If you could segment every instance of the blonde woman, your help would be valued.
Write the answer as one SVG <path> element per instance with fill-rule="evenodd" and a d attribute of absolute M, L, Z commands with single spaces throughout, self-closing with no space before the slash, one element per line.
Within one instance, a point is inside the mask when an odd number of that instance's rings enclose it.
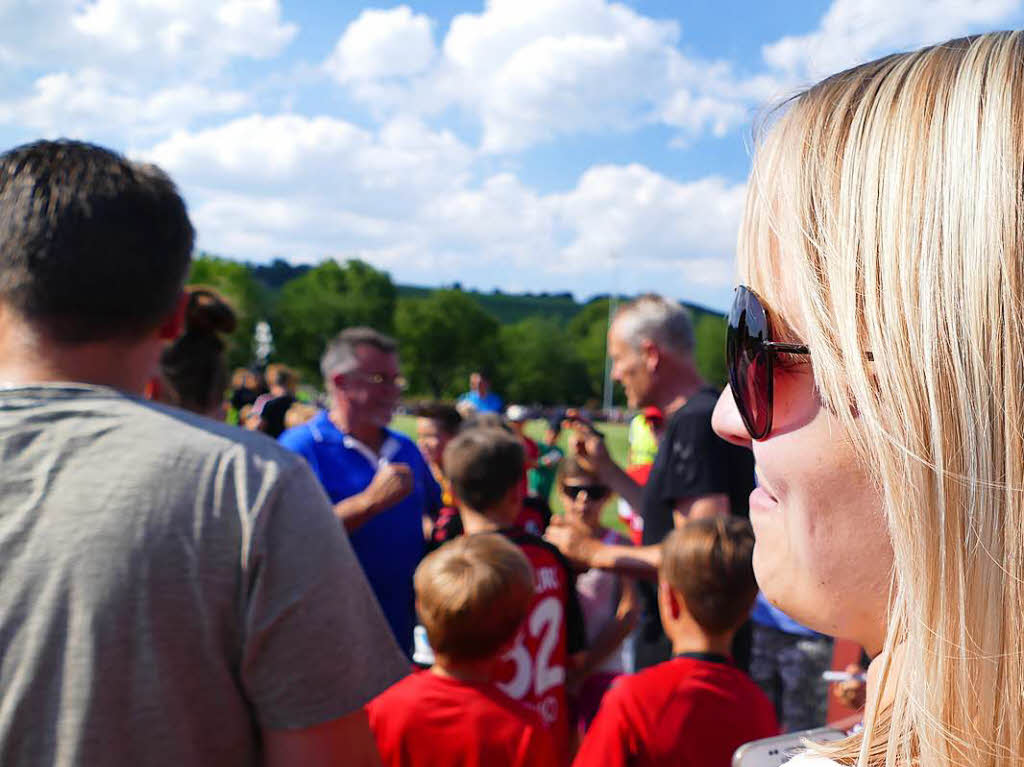
<path fill-rule="evenodd" d="M 715 428 L 725 439 L 753 447 L 760 485 L 751 496 L 755 572 L 765 594 L 785 612 L 820 631 L 857 640 L 872 654 L 864 734 L 792 763 L 931 767 L 1017 765 L 1024 762 L 1024 40 L 1021 33 L 999 33 L 952 42 L 862 65 L 817 84 L 782 109 L 758 149 L 739 246 L 741 282 L 730 317 L 728 345 L 731 385 L 715 412 Z"/>

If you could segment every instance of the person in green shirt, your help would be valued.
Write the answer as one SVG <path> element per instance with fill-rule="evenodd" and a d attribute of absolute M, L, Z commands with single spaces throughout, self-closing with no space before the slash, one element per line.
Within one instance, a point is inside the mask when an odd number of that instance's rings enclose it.
<path fill-rule="evenodd" d="M 564 452 L 557 444 L 561 431 L 561 417 L 554 417 L 549 420 L 543 441 L 539 444 L 540 452 L 536 466 L 528 471 L 528 484 L 530 494 L 549 502 L 558 467 L 564 456 Z"/>

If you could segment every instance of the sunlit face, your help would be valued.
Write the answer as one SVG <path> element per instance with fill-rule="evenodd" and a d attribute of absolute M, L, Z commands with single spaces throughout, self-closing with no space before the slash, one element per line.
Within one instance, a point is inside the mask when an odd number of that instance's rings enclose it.
<path fill-rule="evenodd" d="M 359 364 L 355 370 L 335 377 L 335 385 L 340 401 L 347 407 L 350 423 L 383 428 L 389 423 L 398 404 L 402 390 L 397 353 L 383 351 L 371 345 L 365 344 L 356 347 L 355 354 Z"/>
<path fill-rule="evenodd" d="M 601 511 L 610 498 L 610 490 L 597 479 L 589 476 L 564 476 L 559 483 L 558 491 L 563 508 L 568 518 L 581 521 L 591 527 L 599 527 Z"/>
<path fill-rule="evenodd" d="M 621 384 L 626 395 L 628 404 L 632 408 L 644 407 L 650 404 L 649 399 L 652 389 L 652 373 L 645 354 L 624 340 L 618 332 L 617 323 L 613 323 L 608 334 L 608 353 L 612 363 L 611 375 L 613 379 Z"/>
<path fill-rule="evenodd" d="M 432 418 L 418 417 L 416 423 L 417 443 L 420 450 L 428 462 L 436 466 L 441 466 L 444 449 L 452 437 L 444 431 L 437 420 Z"/>
<path fill-rule="evenodd" d="M 849 435 L 837 417 L 823 406 L 815 388 L 812 364 L 775 366 L 773 431 L 764 439 L 752 443 L 728 388 L 722 393 L 713 416 L 714 431 L 730 442 L 752 447 L 759 486 L 750 497 L 750 516 L 756 539 L 753 560 L 758 582 L 766 597 L 794 619 L 823 633 L 853 639 L 873 653 L 882 648 L 893 553 L 883 516 L 881 495 L 854 451 Z"/>

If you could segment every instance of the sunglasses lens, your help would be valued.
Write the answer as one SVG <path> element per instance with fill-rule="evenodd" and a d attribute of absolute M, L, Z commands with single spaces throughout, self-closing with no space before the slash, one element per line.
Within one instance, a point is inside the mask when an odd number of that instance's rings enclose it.
<path fill-rule="evenodd" d="M 741 286 L 736 292 L 728 323 L 726 351 L 730 385 L 738 410 L 752 438 L 761 439 L 767 435 L 771 427 L 772 371 L 770 354 L 765 351 L 764 342 L 768 340 L 768 324 L 764 309 L 754 293 Z"/>
<path fill-rule="evenodd" d="M 571 498 L 575 500 L 582 492 L 586 491 L 588 498 L 592 500 L 599 500 L 605 497 L 609 494 L 609 488 L 601 485 L 587 486 L 589 485 L 563 485 L 564 492 Z"/>

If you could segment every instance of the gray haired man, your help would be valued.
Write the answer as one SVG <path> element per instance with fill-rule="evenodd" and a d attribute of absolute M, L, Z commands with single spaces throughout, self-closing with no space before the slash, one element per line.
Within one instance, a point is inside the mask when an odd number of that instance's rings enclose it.
<path fill-rule="evenodd" d="M 345 329 L 329 343 L 320 364 L 331 403 L 329 411 L 321 412 L 310 422 L 282 434 L 281 444 L 305 457 L 333 503 L 335 515 L 349 532 L 353 547 L 401 647 L 411 655 L 414 620 L 412 576 L 424 552 L 423 515 L 436 516 L 441 504 L 441 491 L 414 441 L 387 428 L 405 383 L 401 376 L 395 340 L 371 328 L 357 327 Z"/>
<path fill-rule="evenodd" d="M 656 295 L 644 295 L 619 308 L 608 333 L 608 346 L 613 378 L 622 384 L 631 408 L 658 407 L 665 415 L 666 425 L 648 481 L 642 488 L 612 460 L 598 431 L 581 419 L 571 419 L 575 433 L 572 446 L 581 462 L 643 515 L 643 547 L 606 544 L 588 536 L 581 527 L 569 524 L 554 524 L 545 535 L 569 557 L 583 566 L 611 570 L 653 581 L 660 562 L 660 543 L 670 531 L 688 519 L 730 513 L 743 516 L 748 515 L 748 497 L 753 488 L 754 470 L 750 451 L 726 443 L 713 432 L 710 421 L 719 392 L 701 378 L 694 359 L 694 334 L 689 312 L 677 303 Z M 647 619 L 654 650 L 647 654 L 642 640 L 637 646 L 637 663 L 647 665 L 667 659 L 669 646 L 663 639 L 653 597 Z"/>

